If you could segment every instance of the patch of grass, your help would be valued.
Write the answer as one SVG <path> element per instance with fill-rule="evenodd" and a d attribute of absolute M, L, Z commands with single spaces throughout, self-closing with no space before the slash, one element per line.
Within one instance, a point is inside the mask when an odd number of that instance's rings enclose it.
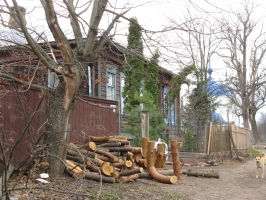
<path fill-rule="evenodd" d="M 251 153 L 253 157 L 254 156 L 259 155 L 260 152 L 254 149 L 251 149 Z"/>
<path fill-rule="evenodd" d="M 111 192 L 105 192 L 105 193 L 101 195 L 101 200 L 120 200 L 120 197 L 117 195 Z"/>
<path fill-rule="evenodd" d="M 100 199 L 103 200 L 121 200 L 121 198 L 117 195 L 109 191 L 105 192 L 102 192 L 100 196 Z M 99 199 L 97 198 L 98 196 L 98 192 L 94 190 L 87 190 L 87 194 L 88 193 L 93 196 L 95 196 L 90 198 L 93 200 Z"/>
<path fill-rule="evenodd" d="M 169 191 L 164 191 L 165 195 L 171 198 L 172 199 L 178 199 L 182 197 L 182 195 L 178 193 Z"/>
<path fill-rule="evenodd" d="M 156 188 L 150 188 L 150 186 L 147 190 L 150 192 L 156 192 L 157 191 Z"/>

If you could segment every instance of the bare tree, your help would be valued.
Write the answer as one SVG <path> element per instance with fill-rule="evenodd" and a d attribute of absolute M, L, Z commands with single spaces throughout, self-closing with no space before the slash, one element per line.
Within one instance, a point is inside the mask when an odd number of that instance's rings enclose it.
<path fill-rule="evenodd" d="M 261 115 L 258 121 L 258 132 L 263 142 L 264 141 L 265 143 L 266 137 L 266 132 L 265 134 L 266 126 L 266 115 L 265 113 L 261 113 Z"/>
<path fill-rule="evenodd" d="M 204 140 L 204 132 L 206 123 L 210 118 L 210 112 L 211 103 L 214 104 L 214 98 L 211 102 L 211 93 L 206 86 L 207 84 L 212 87 L 208 82 L 208 75 L 207 70 L 210 65 L 210 61 L 217 51 L 221 40 L 217 38 L 216 34 L 217 30 L 216 23 L 212 20 L 210 16 L 203 13 L 196 13 L 191 10 L 188 5 L 186 15 L 183 20 L 170 19 L 171 23 L 171 26 L 176 28 L 175 33 L 175 40 L 173 45 L 177 50 L 177 56 L 181 65 L 193 64 L 197 67 L 196 74 L 196 81 L 185 81 L 189 84 L 194 85 L 199 88 L 197 89 L 203 94 L 204 92 L 206 98 L 200 95 L 197 100 L 193 97 L 195 101 L 202 103 L 200 107 L 200 111 L 198 110 L 197 115 L 194 109 L 190 116 L 186 116 L 194 122 L 197 121 L 197 125 L 192 126 L 194 127 L 193 131 L 197 134 L 198 150 L 202 149 L 202 145 Z M 191 105 L 193 108 L 192 102 Z M 192 115 L 196 115 L 196 117 Z"/>
<path fill-rule="evenodd" d="M 244 127 L 249 128 L 249 121 L 256 141 L 259 139 L 255 117 L 259 109 L 264 105 L 265 91 L 264 85 L 265 83 L 265 71 L 263 68 L 263 61 L 265 57 L 266 48 L 265 35 L 263 28 L 263 24 L 260 26 L 260 20 L 256 20 L 253 16 L 256 11 L 256 6 L 245 1 L 241 6 L 241 11 L 231 12 L 230 16 L 226 16 L 221 23 L 221 29 L 223 30 L 223 34 L 222 38 L 224 42 L 221 51 L 222 57 L 229 71 L 229 73 L 225 83 L 228 87 L 230 92 L 229 98 L 236 106 L 240 111 L 239 115 L 243 116 Z"/>
<path fill-rule="evenodd" d="M 202 81 L 207 80 L 207 69 L 213 56 L 217 51 L 221 40 L 217 38 L 216 33 L 218 28 L 215 22 L 213 22 L 210 16 L 202 14 L 198 15 L 194 13 L 188 8 L 186 14 L 185 19 L 182 23 L 173 19 L 170 19 L 172 26 L 178 28 L 175 32 L 176 39 L 174 47 L 180 49 L 178 56 L 180 60 L 179 63 L 182 63 L 186 65 L 190 64 L 194 64 L 199 70 L 201 74 L 198 76 L 199 80 L 197 81 Z"/>
<path fill-rule="evenodd" d="M 11 73 L 2 68 L 0 76 L 32 87 L 37 87 L 43 90 L 49 90 L 50 97 L 48 111 L 48 120 L 44 140 L 45 144 L 49 147 L 50 157 L 50 173 L 57 174 L 63 172 L 64 166 L 63 161 L 66 155 L 66 143 L 68 142 L 70 126 L 71 126 L 70 120 L 75 103 L 75 96 L 85 76 L 86 67 L 90 64 L 94 64 L 98 54 L 106 43 L 110 42 L 111 32 L 120 17 L 121 17 L 128 11 L 123 11 L 119 13 L 107 9 L 112 5 L 108 5 L 108 0 L 100 0 L 90 1 L 84 4 L 79 2 L 77 3 L 72 0 L 63 0 L 62 2 L 49 0 L 41 1 L 42 7 L 45 14 L 47 24 L 51 33 L 51 37 L 56 42 L 50 43 L 47 30 L 41 33 L 27 26 L 23 13 L 23 9 L 19 6 L 17 0 L 12 0 L 12 6 L 5 0 L 5 7 L 1 11 L 12 16 L 13 22 L 15 26 L 11 27 L 24 39 L 16 41 L 6 37 L 1 37 L 2 44 L 6 43 L 18 45 L 29 57 L 33 55 L 41 66 L 35 65 L 35 70 L 42 68 L 48 70 L 55 75 L 58 81 L 58 86 L 52 89 L 47 87 L 47 82 L 43 81 L 41 86 L 38 81 L 33 83 L 31 80 L 25 80 L 16 77 Z M 62 24 L 59 23 L 58 17 L 69 18 L 72 32 L 75 42 L 75 46 L 73 47 L 67 37 L 67 33 L 62 28 Z M 105 30 L 101 30 L 99 25 L 105 13 L 112 13 L 113 17 Z M 10 27 L 10 22 L 9 24 L 1 17 L 3 26 Z M 57 60 L 59 54 L 61 59 Z M 31 71 L 31 76 L 35 74 Z M 87 13 L 89 8 L 91 12 Z"/>

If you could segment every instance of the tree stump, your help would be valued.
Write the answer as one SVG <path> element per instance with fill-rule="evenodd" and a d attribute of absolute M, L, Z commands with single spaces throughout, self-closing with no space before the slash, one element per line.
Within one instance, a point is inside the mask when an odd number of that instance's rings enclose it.
<path fill-rule="evenodd" d="M 157 150 L 155 153 L 155 159 L 154 164 L 155 168 L 165 168 L 166 157 L 165 152 L 165 144 L 163 143 L 159 144 L 158 143 Z"/>
<path fill-rule="evenodd" d="M 172 140 L 171 143 L 171 152 L 173 164 L 173 167 L 174 175 L 177 176 L 178 180 L 181 180 L 182 177 L 181 172 L 181 166 L 179 160 L 179 148 L 178 150 L 179 142 L 176 140 Z"/>
<path fill-rule="evenodd" d="M 148 137 L 142 137 L 142 154 L 143 158 L 147 158 L 148 143 L 150 141 Z"/>

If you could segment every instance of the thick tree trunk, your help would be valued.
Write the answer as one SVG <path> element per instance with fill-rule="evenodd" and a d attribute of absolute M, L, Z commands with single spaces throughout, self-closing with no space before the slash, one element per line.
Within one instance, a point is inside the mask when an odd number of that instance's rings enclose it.
<path fill-rule="evenodd" d="M 49 160 L 49 174 L 60 174 L 64 172 L 65 167 L 64 163 L 66 156 L 66 144 L 68 144 L 69 136 L 70 124 L 72 113 L 74 106 L 74 96 L 77 91 L 77 81 L 74 77 L 69 77 L 63 76 L 65 77 L 60 77 L 60 82 L 58 86 L 52 91 L 49 100 L 49 104 L 47 116 L 48 118 L 48 122 L 46 126 L 46 133 L 44 137 L 44 143 L 48 149 L 48 154 L 50 155 Z"/>
<path fill-rule="evenodd" d="M 258 143 L 261 139 L 259 135 L 258 130 L 257 124 L 255 116 L 256 116 L 256 112 L 255 114 L 251 113 L 253 114 L 250 114 L 250 121 L 251 129 L 253 134 L 254 140 L 255 138 L 255 143 Z"/>
<path fill-rule="evenodd" d="M 177 176 L 178 180 L 181 180 L 182 176 L 181 175 L 181 166 L 179 160 L 179 150 L 178 145 L 179 147 L 179 142 L 176 140 L 172 140 L 171 143 L 171 147 L 173 166 L 174 175 Z"/>

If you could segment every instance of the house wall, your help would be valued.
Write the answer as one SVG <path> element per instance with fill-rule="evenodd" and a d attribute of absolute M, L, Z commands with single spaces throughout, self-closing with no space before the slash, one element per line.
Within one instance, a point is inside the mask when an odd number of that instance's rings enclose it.
<path fill-rule="evenodd" d="M 0 123 L 1 128 L 0 139 L 4 144 L 6 155 L 9 155 L 13 146 L 22 134 L 25 127 L 40 100 L 40 90 L 28 89 L 24 87 L 19 89 L 20 92 L 17 93 L 13 85 L 8 85 L 0 84 Z M 73 142 L 85 143 L 89 141 L 89 136 L 118 135 L 117 101 L 108 101 L 84 96 L 80 96 L 80 98 L 89 102 L 92 104 L 88 104 L 80 101 L 77 101 L 73 112 L 70 136 L 70 141 Z M 36 142 L 45 131 L 46 113 L 46 100 L 44 100 L 33 119 L 28 129 L 15 149 L 12 157 L 11 162 L 15 167 L 29 155 L 31 154 L 33 149 L 35 148 Z M 4 152 L 0 151 L 0 155 Z"/>

